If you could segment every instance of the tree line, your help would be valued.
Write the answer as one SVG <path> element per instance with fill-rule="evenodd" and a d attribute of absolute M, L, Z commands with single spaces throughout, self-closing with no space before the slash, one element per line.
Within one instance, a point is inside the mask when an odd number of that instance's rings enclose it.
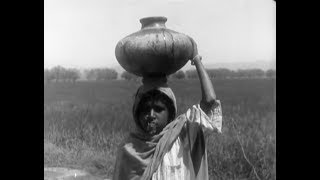
<path fill-rule="evenodd" d="M 244 69 L 232 70 L 225 68 L 218 68 L 216 69 L 206 69 L 208 74 L 210 78 L 217 79 L 232 79 L 251 78 L 276 78 L 276 70 L 272 69 L 267 69 L 269 70 L 264 71 L 260 69 Z M 183 72 L 178 72 L 174 75 L 184 78 L 193 79 L 198 78 L 198 75 L 196 70 L 187 70 L 185 73 L 185 75 L 183 75 Z"/>
<path fill-rule="evenodd" d="M 80 78 L 80 72 L 78 69 L 74 68 L 65 68 L 61 66 L 56 66 L 50 69 L 44 69 L 44 79 L 46 82 L 50 82 L 54 81 L 57 82 L 61 81 L 66 82 L 73 82 L 73 83 Z"/>
<path fill-rule="evenodd" d="M 96 81 L 102 81 L 122 79 L 129 80 L 137 81 L 141 78 L 124 70 L 120 75 L 115 69 L 109 68 L 96 68 L 88 69 L 81 71 L 75 68 L 65 68 L 61 66 L 56 66 L 50 69 L 46 68 L 44 70 L 44 81 L 48 83 L 53 82 L 70 82 L 74 83 L 79 80 Z M 264 71 L 260 69 L 240 69 L 235 71 L 224 68 L 219 68 L 217 69 L 207 69 L 208 74 L 210 78 L 217 79 L 225 79 L 248 78 L 276 78 L 276 70 L 271 69 Z M 194 79 L 198 78 L 197 70 L 190 70 L 184 71 L 180 70 L 175 73 L 169 76 L 169 79 Z"/>

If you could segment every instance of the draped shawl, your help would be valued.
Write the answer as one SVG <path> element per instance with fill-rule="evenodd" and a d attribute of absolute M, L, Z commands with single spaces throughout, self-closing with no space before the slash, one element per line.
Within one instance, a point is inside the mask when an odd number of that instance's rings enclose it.
<path fill-rule="evenodd" d="M 139 104 L 142 96 L 149 91 L 156 89 L 163 93 L 171 99 L 174 105 L 176 115 L 177 112 L 176 99 L 171 89 L 164 80 L 159 80 L 146 83 L 139 88 L 136 94 L 133 109 L 133 114 L 136 125 L 136 131 L 130 134 L 126 141 L 121 145 L 119 149 L 114 172 L 113 180 L 150 180 L 153 174 L 158 168 L 164 156 L 170 149 L 180 134 L 182 130 L 187 124 L 187 119 L 185 114 L 181 115 L 168 124 L 159 134 L 152 136 L 144 132 L 139 125 L 136 113 L 137 107 Z M 195 144 L 191 150 L 191 156 L 196 174 L 201 165 L 205 148 L 204 137 L 200 128 L 199 129 Z"/>

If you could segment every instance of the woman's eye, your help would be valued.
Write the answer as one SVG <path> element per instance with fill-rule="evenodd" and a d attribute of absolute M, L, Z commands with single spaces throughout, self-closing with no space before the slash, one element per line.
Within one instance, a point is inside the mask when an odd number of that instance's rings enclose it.
<path fill-rule="evenodd" d="M 150 108 L 146 107 L 142 107 L 141 110 L 142 113 L 144 113 L 148 112 Z"/>
<path fill-rule="evenodd" d="M 156 107 L 154 108 L 156 112 L 160 112 L 164 109 L 160 107 Z"/>

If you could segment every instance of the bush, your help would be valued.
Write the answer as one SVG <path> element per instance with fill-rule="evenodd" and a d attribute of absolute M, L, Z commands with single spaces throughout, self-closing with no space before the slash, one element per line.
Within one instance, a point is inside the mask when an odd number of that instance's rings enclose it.
<path fill-rule="evenodd" d="M 270 69 L 266 71 L 266 77 L 271 78 L 276 78 L 276 70 Z"/>
<path fill-rule="evenodd" d="M 122 78 L 126 80 L 138 81 L 140 78 L 137 76 L 133 74 L 126 71 L 125 71 L 121 74 L 121 78 Z"/>
<path fill-rule="evenodd" d="M 109 80 L 113 80 L 117 79 L 118 74 L 116 70 L 109 68 L 97 68 L 93 69 L 87 70 L 86 69 L 85 74 L 87 80 L 104 81 Z"/>
<path fill-rule="evenodd" d="M 187 70 L 186 73 L 185 73 L 188 79 L 197 79 L 198 77 L 197 71 L 195 70 Z"/>
<path fill-rule="evenodd" d="M 185 79 L 186 75 L 185 75 L 184 71 L 180 70 L 170 76 L 173 78 L 176 79 Z"/>

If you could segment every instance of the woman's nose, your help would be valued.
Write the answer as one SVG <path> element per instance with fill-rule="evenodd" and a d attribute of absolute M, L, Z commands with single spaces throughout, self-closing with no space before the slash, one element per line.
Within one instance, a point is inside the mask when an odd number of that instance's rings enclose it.
<path fill-rule="evenodd" d="M 152 117 L 155 117 L 155 113 L 154 109 L 151 109 L 150 112 L 150 114 L 148 114 Z"/>

